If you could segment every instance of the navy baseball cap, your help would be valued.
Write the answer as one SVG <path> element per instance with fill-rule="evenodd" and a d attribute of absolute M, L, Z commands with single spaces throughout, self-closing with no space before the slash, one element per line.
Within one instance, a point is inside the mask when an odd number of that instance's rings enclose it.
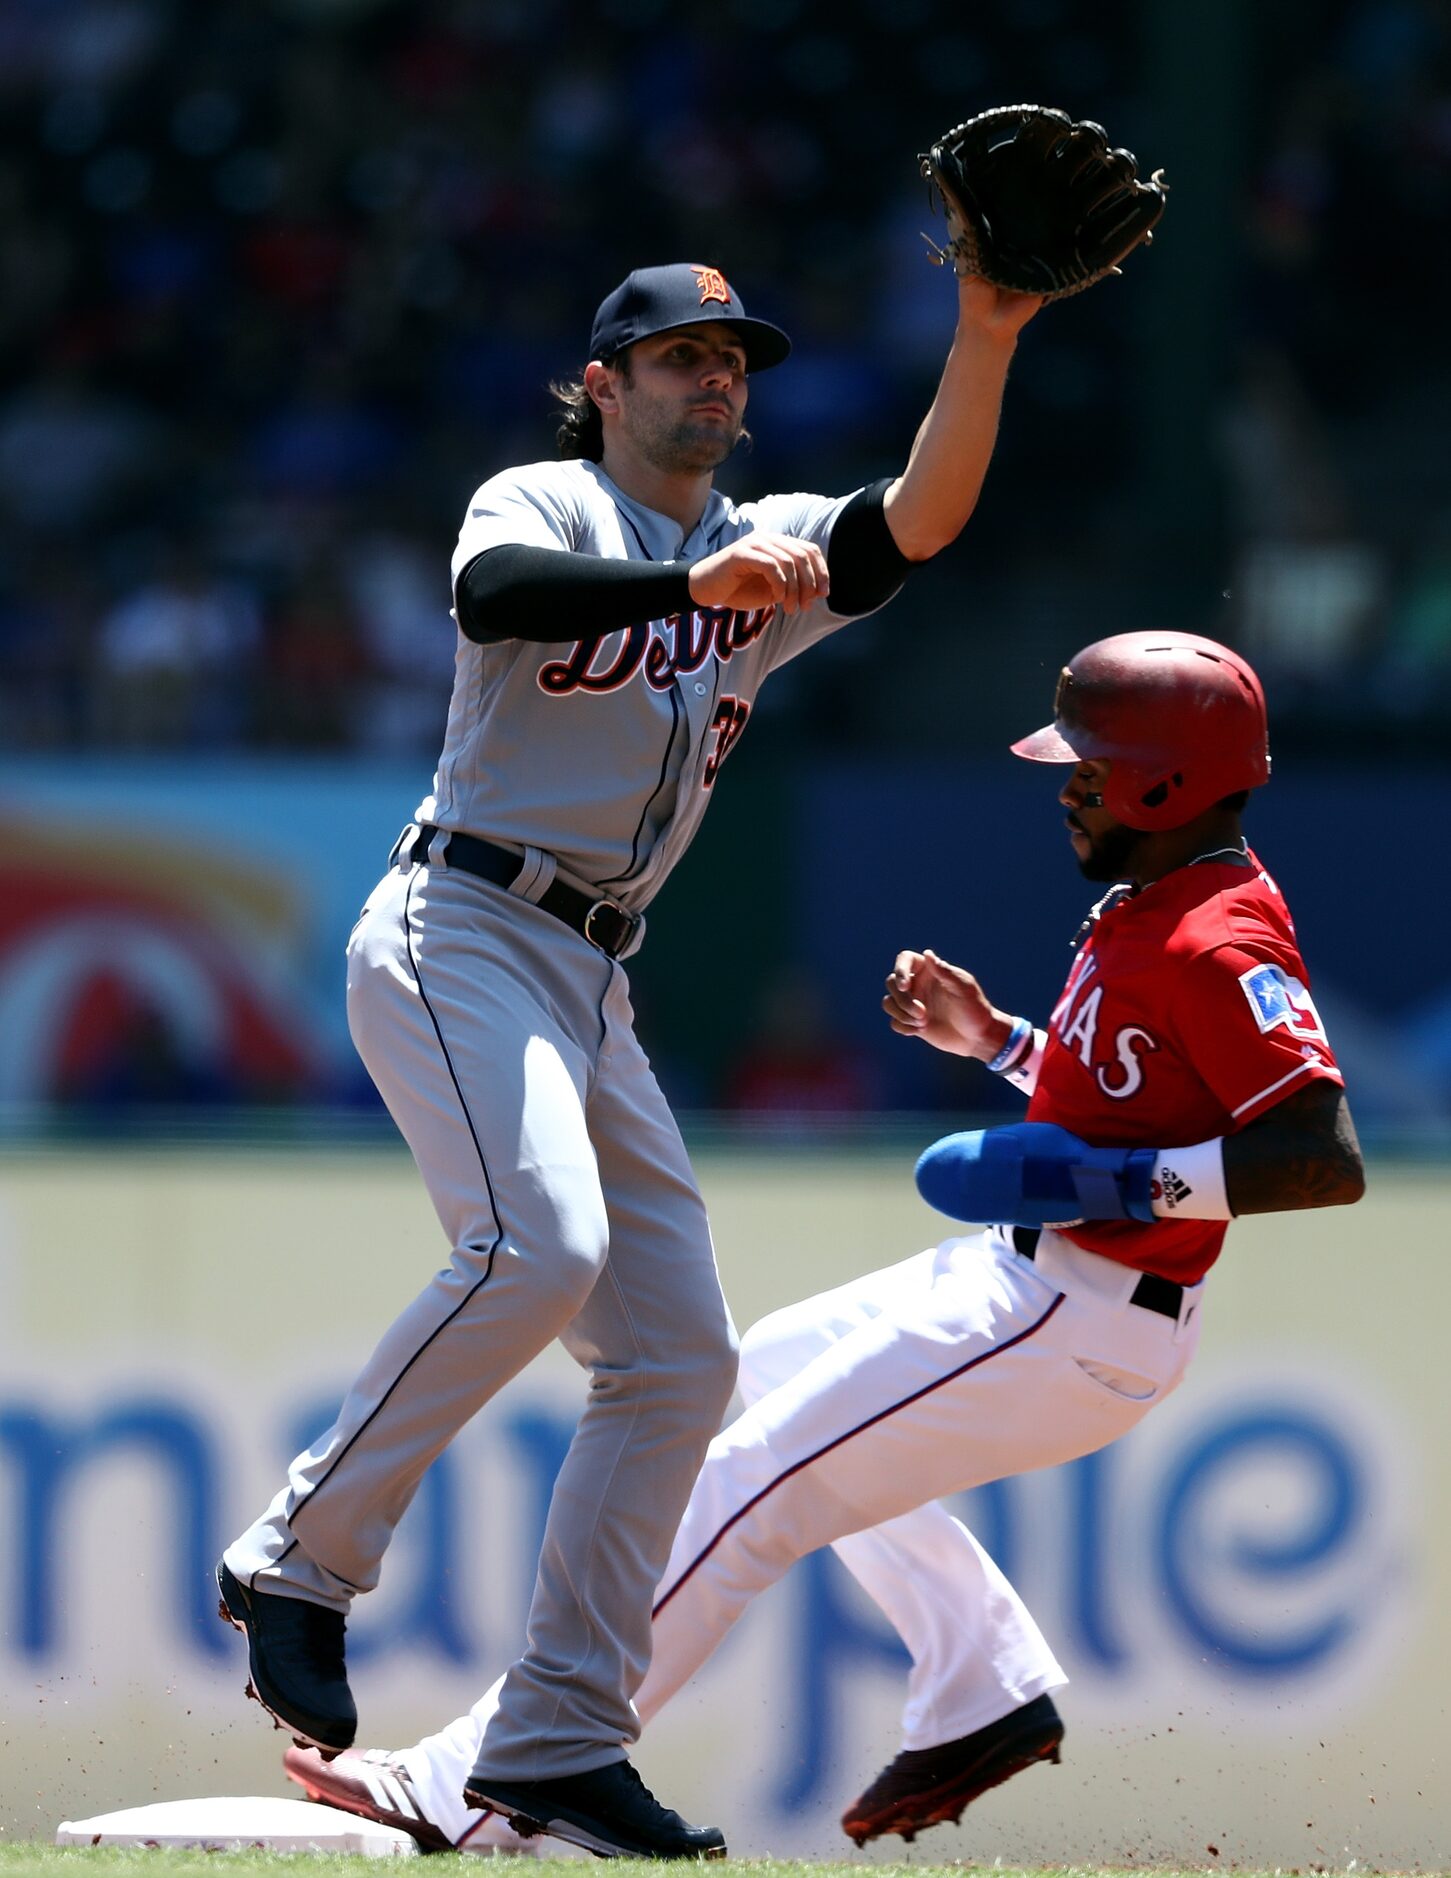
<path fill-rule="evenodd" d="M 744 304 L 719 269 L 702 265 L 673 264 L 634 270 L 603 302 L 596 313 L 590 340 L 590 359 L 605 359 L 638 340 L 668 330 L 705 321 L 726 321 L 738 330 L 745 346 L 749 371 L 757 371 L 779 364 L 790 354 L 791 341 L 776 325 L 746 316 Z"/>

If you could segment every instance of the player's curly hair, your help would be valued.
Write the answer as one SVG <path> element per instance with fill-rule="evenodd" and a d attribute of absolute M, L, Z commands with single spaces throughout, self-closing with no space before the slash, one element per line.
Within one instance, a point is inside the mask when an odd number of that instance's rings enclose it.
<path fill-rule="evenodd" d="M 598 462 L 603 458 L 603 435 L 601 415 L 581 377 L 575 380 L 550 382 L 549 391 L 561 407 L 561 418 L 556 434 L 558 453 L 562 460 L 579 459 Z M 629 352 L 625 349 L 601 361 L 605 365 L 618 368 L 627 381 L 630 375 Z"/>

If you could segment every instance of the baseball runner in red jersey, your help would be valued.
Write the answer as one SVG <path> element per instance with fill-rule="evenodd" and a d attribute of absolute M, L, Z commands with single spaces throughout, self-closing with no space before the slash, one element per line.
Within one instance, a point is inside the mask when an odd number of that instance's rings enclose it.
<path fill-rule="evenodd" d="M 1094 1452 L 1126 1432 L 1179 1385 L 1198 1344 L 1207 1279 L 1233 1215 L 1353 1202 L 1363 1190 L 1360 1157 L 1338 1067 L 1318 1018 L 1285 901 L 1240 832 L 1246 793 L 1269 778 L 1264 702 L 1254 672 L 1226 647 L 1185 634 L 1128 633 L 1084 649 L 1061 675 L 1054 723 L 1012 746 L 1020 757 L 1073 766 L 1060 795 L 1075 856 L 1087 879 L 1115 883 L 1087 920 L 1067 983 L 1042 1030 L 995 1008 L 972 975 L 925 950 L 900 953 L 887 980 L 884 1008 L 897 1033 L 985 1063 L 1029 1094 L 1026 1122 L 945 1137 L 922 1156 L 916 1175 L 922 1195 L 953 1218 L 994 1223 L 763 1319 L 741 1344 L 742 1415 L 711 1443 L 655 1596 L 653 1660 L 635 1701 L 646 1723 L 712 1652 L 749 1602 L 805 1553 L 828 1543 L 901 1633 L 912 1659 L 900 1754 L 846 1810 L 842 1827 L 857 1842 L 957 1819 L 972 1798 L 1041 1760 L 1056 1760 L 1064 1730 L 1050 1693 L 1067 1680 L 1029 1612 L 967 1528 L 938 1502 L 943 1495 Z M 459 1845 L 496 1842 L 504 1828 L 471 1802 L 471 1760 L 498 1698 L 498 1684 L 468 1714 L 413 1748 L 324 1767 L 312 1753 L 288 1755 L 288 1772 L 318 1798 Z"/>
<path fill-rule="evenodd" d="M 958 282 L 958 325 L 937 391 L 901 475 L 839 497 L 787 493 L 736 505 L 713 489 L 713 475 L 741 435 L 750 374 L 782 362 L 790 341 L 747 310 L 716 267 L 676 265 L 636 270 L 598 308 L 582 379 L 563 389 L 562 461 L 526 465 L 489 478 L 470 501 L 453 558 L 457 672 L 438 772 L 349 942 L 348 1007 L 353 1039 L 415 1157 L 451 1246 L 450 1260 L 384 1334 L 327 1433 L 299 1457 L 269 1509 L 228 1547 L 218 1571 L 224 1617 L 246 1633 L 253 1690 L 281 1726 L 330 1755 L 354 1741 L 357 1714 L 345 1671 L 344 1621 L 354 1595 L 374 1587 L 390 1537 L 427 1466 L 475 1411 L 556 1337 L 591 1375 L 589 1398 L 552 1497 L 523 1653 L 482 1730 L 468 1784 L 473 1796 L 604 1855 L 723 1855 L 719 1830 L 689 1825 L 647 1793 L 625 1758 L 639 1726 L 633 1700 L 650 1657 L 650 1603 L 693 1480 L 732 1395 L 738 1358 L 702 1203 L 678 1130 L 635 1034 L 624 960 L 643 942 L 646 909 L 695 833 L 763 682 L 789 658 L 891 598 L 912 567 L 953 541 L 975 505 L 993 446 L 1003 385 L 1018 333 L 1041 302 L 970 279 Z"/>

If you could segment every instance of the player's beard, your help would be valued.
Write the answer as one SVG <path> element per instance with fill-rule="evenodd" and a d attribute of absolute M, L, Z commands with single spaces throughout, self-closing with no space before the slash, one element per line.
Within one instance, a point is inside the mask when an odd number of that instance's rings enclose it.
<path fill-rule="evenodd" d="M 627 433 L 638 452 L 653 468 L 667 475 L 711 473 L 728 458 L 743 434 L 743 416 L 736 412 L 728 424 L 700 420 L 676 408 L 644 402 L 637 397 L 631 403 Z"/>
<path fill-rule="evenodd" d="M 1132 877 L 1132 858 L 1141 838 L 1141 832 L 1118 823 L 1093 835 L 1074 822 L 1090 842 L 1089 852 L 1077 862 L 1082 877 L 1090 882 L 1112 884 Z"/>

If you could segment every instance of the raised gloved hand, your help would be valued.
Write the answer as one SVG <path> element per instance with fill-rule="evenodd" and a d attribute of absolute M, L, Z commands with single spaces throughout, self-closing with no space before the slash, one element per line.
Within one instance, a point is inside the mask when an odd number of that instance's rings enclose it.
<path fill-rule="evenodd" d="M 949 240 L 933 257 L 1005 289 L 1056 299 L 1079 292 L 1115 272 L 1132 248 L 1148 242 L 1165 206 L 1167 189 L 1160 172 L 1143 181 L 1131 152 L 1110 146 L 1102 127 L 1091 121 L 1074 122 L 1066 113 L 1049 107 L 1025 104 L 987 110 L 946 132 L 918 160 L 944 207 Z"/>
<path fill-rule="evenodd" d="M 931 1206 L 955 1219 L 972 1222 L 1042 1226 L 1111 1219 L 1153 1220 L 1150 1185 L 1157 1149 L 1095 1148 L 1055 1124 L 1025 1122 L 949 1135 L 930 1146 L 917 1161 L 915 1176 L 919 1193 Z"/>

